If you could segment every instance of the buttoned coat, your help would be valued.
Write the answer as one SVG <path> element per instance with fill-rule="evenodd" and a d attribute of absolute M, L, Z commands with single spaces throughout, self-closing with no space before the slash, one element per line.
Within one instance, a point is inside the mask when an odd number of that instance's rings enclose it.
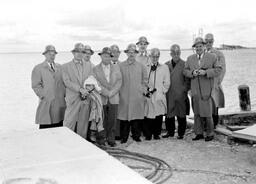
<path fill-rule="evenodd" d="M 67 127 L 74 131 L 75 129 L 76 122 L 82 122 L 78 124 L 84 124 L 88 123 L 90 111 L 90 98 L 87 99 L 82 101 L 80 97 L 80 88 L 83 88 L 84 81 L 91 75 L 93 75 L 93 64 L 90 62 L 83 62 L 83 66 L 82 64 L 83 69 L 82 76 L 81 74 L 80 76 L 75 63 L 73 60 L 63 65 L 63 80 L 65 84 L 66 88 L 66 96 L 65 101 L 66 99 L 67 108 L 65 112 L 65 116 L 63 124 Z M 87 135 L 82 135 L 85 136 Z"/>
<path fill-rule="evenodd" d="M 118 64 L 110 64 L 110 78 L 109 83 L 106 78 L 102 67 L 102 63 L 101 63 L 97 65 L 93 68 L 94 74 L 101 88 L 101 93 L 102 101 L 103 105 L 106 105 L 108 102 L 108 100 L 110 104 L 119 104 L 119 91 L 121 87 L 122 83 L 122 77 L 119 66 Z"/>
<path fill-rule="evenodd" d="M 216 107 L 223 108 L 225 107 L 225 98 L 223 89 L 221 84 L 224 78 L 226 71 L 226 67 L 225 58 L 222 52 L 217 50 L 213 48 L 208 51 L 208 52 L 216 55 L 218 63 L 222 67 L 222 71 L 220 75 L 214 78 L 214 82 L 213 97 Z"/>
<path fill-rule="evenodd" d="M 214 77 L 216 77 L 220 75 L 221 71 L 222 70 L 220 65 L 218 64 L 216 56 L 212 54 L 208 53 L 204 53 L 203 57 L 201 59 L 201 63 L 199 66 L 199 60 L 196 53 L 188 57 L 186 62 L 185 65 L 184 71 L 184 75 L 190 78 L 191 78 L 191 83 L 192 105 L 194 113 L 195 114 L 200 115 L 200 117 L 211 117 L 212 115 L 213 109 L 213 95 L 214 81 Z M 193 71 L 200 68 L 205 70 L 207 74 L 203 76 L 199 76 L 195 77 L 192 75 Z"/>
<path fill-rule="evenodd" d="M 123 62 L 119 64 L 121 73 L 122 75 L 122 85 L 120 89 L 120 100 L 118 108 L 118 119 L 123 120 L 127 120 L 129 121 L 137 119 L 144 119 L 145 103 L 145 98 L 143 95 L 146 89 L 147 81 L 147 74 L 146 69 L 144 65 L 136 61 L 132 62 L 126 60 L 126 61 Z"/>
<path fill-rule="evenodd" d="M 180 117 L 184 117 L 189 114 L 189 108 L 190 106 L 188 96 L 188 91 L 190 88 L 190 79 L 184 76 L 183 71 L 185 66 L 185 62 L 181 58 L 177 63 L 173 69 L 172 60 L 168 61 L 165 63 L 168 67 L 170 72 L 170 86 L 168 92 L 166 93 L 167 103 L 167 117 L 172 117 L 176 116 Z"/>
<path fill-rule="evenodd" d="M 52 70 L 46 61 L 37 65 L 33 69 L 31 78 L 32 84 L 32 88 L 37 96 L 39 97 L 39 104 L 37 108 L 36 115 L 36 121 L 35 119 L 36 124 L 54 124 L 58 123 L 64 119 L 64 114 L 66 106 L 65 99 L 65 87 L 62 78 L 62 69 L 60 64 L 55 63 L 55 72 Z"/>

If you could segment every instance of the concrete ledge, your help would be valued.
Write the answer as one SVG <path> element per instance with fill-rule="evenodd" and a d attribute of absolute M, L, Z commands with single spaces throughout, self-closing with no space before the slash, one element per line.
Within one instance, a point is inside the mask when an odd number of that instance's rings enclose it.
<path fill-rule="evenodd" d="M 15 132 L 15 134 L 8 134 L 0 135 L 0 143 L 1 147 L 0 152 L 0 183 L 7 184 L 28 184 L 32 183 L 63 184 L 124 184 L 132 183 L 141 184 L 150 184 L 151 182 L 147 180 L 103 151 L 66 128 L 62 127 L 62 128 L 47 129 L 41 130 Z"/>
<path fill-rule="evenodd" d="M 224 113 L 226 114 L 222 113 L 219 116 L 219 120 L 221 124 L 226 125 L 242 125 L 247 126 L 252 125 L 256 123 L 256 111 L 238 111 L 240 112 Z"/>

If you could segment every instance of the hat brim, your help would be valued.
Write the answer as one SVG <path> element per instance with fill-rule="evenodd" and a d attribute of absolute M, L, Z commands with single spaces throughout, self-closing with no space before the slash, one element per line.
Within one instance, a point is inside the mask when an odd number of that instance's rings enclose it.
<path fill-rule="evenodd" d="M 101 56 L 103 54 L 109 54 L 111 56 L 109 57 L 114 57 L 112 54 L 108 53 L 99 53 L 97 54 Z"/>
<path fill-rule="evenodd" d="M 129 50 L 124 50 L 124 53 L 128 53 Z M 136 52 L 134 53 L 139 53 L 139 51 L 137 50 L 133 50 Z"/>
<path fill-rule="evenodd" d="M 143 42 L 147 44 L 148 46 L 149 44 L 149 42 L 147 41 L 145 42 L 144 40 Z M 136 43 L 137 46 L 140 42 L 141 44 L 142 41 L 140 41 Z"/>
<path fill-rule="evenodd" d="M 58 54 L 58 52 L 54 50 L 47 50 L 49 51 L 45 51 L 41 54 L 44 55 L 48 52 L 53 51 L 56 53 L 54 54 Z"/>
<path fill-rule="evenodd" d="M 90 51 L 92 56 L 94 53 L 94 51 L 92 50 L 87 49 L 83 52 L 86 53 L 85 51 Z"/>
<path fill-rule="evenodd" d="M 77 49 L 74 49 L 70 51 L 73 53 L 76 52 L 80 52 L 84 53 L 85 52 Z"/>
<path fill-rule="evenodd" d="M 195 43 L 191 46 L 193 47 L 197 46 L 196 45 L 201 43 L 201 44 L 205 45 L 206 43 L 204 41 L 200 41 L 200 42 Z"/>

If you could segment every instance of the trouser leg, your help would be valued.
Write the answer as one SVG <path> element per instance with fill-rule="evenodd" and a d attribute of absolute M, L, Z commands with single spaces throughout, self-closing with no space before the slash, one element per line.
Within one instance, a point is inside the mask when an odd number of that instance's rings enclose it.
<path fill-rule="evenodd" d="M 165 123 L 166 121 L 166 126 L 168 133 L 172 136 L 174 136 L 175 132 L 175 117 L 168 117 L 170 118 L 166 118 Z"/>
<path fill-rule="evenodd" d="M 213 136 L 214 134 L 214 128 L 213 121 L 212 117 L 207 117 L 205 118 L 206 128 L 206 136 Z"/>
<path fill-rule="evenodd" d="M 130 123 L 129 121 L 121 120 L 120 121 L 120 132 L 121 140 L 125 141 L 125 143 L 128 139 L 128 138 L 130 131 Z"/>
<path fill-rule="evenodd" d="M 203 135 L 203 130 L 204 126 L 203 125 L 203 121 L 199 115 L 197 114 L 195 114 L 194 117 L 194 131 L 196 135 Z"/>
<path fill-rule="evenodd" d="M 219 107 L 216 107 L 215 112 L 212 116 L 213 121 L 214 125 L 214 128 L 218 125 L 219 121 L 218 108 Z"/>
<path fill-rule="evenodd" d="M 108 127 L 107 132 L 108 130 L 108 136 L 107 138 L 108 142 L 114 143 L 115 141 L 115 136 L 116 126 L 115 122 L 116 124 L 117 110 L 117 105 L 115 104 L 109 104 L 109 110 L 108 117 L 109 115 L 108 122 Z"/>
<path fill-rule="evenodd" d="M 142 129 L 143 135 L 144 135 L 146 139 L 150 139 L 152 136 L 152 119 L 148 118 L 144 117 L 146 118 L 142 121 Z"/>
<path fill-rule="evenodd" d="M 153 124 L 154 129 L 153 134 L 155 136 L 159 136 L 161 133 L 162 127 L 162 123 L 163 115 L 159 115 L 158 117 L 157 115 L 153 121 L 154 126 Z"/>
<path fill-rule="evenodd" d="M 141 134 L 141 129 L 140 129 L 142 121 L 143 120 L 132 120 L 131 123 L 131 130 L 133 139 L 137 139 L 140 138 Z"/>
<path fill-rule="evenodd" d="M 184 136 L 187 124 L 186 117 L 177 117 L 178 123 L 178 136 L 183 137 Z"/>

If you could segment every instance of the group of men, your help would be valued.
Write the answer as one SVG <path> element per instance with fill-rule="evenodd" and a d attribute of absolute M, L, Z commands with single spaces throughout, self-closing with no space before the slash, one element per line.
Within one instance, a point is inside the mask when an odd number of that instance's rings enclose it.
<path fill-rule="evenodd" d="M 194 128 L 195 136 L 193 140 L 205 139 L 205 141 L 210 141 L 214 138 L 213 131 L 218 121 L 218 108 L 224 107 L 224 96 L 221 85 L 225 72 L 225 58 L 221 52 L 213 48 L 214 36 L 209 33 L 203 38 L 199 37 L 195 39 L 192 46 L 196 53 L 188 57 L 186 62 L 180 58 L 181 52 L 180 46 L 175 44 L 170 47 L 170 60 L 163 64 L 159 64 L 160 50 L 156 47 L 147 52 L 148 41 L 146 37 L 141 36 L 136 44 L 129 44 L 124 51 L 128 57 L 124 62 L 119 61 L 120 50 L 118 46 L 104 47 L 99 54 L 101 58 L 101 63 L 96 66 L 89 60 L 94 53 L 90 46 L 77 43 L 72 51 L 74 58 L 70 62 L 60 65 L 54 62 L 57 52 L 54 46 L 48 45 L 43 53 L 46 61 L 35 66 L 32 72 L 32 88 L 40 100 L 36 114 L 36 122 L 40 128 L 46 128 L 66 126 L 87 140 L 92 141 L 91 132 L 96 131 L 95 142 L 103 145 L 107 144 L 112 147 L 116 146 L 116 140 L 120 139 L 122 143 L 126 143 L 131 132 L 132 139 L 140 143 L 142 133 L 145 140 L 160 139 L 164 115 L 167 133 L 162 138 L 175 137 L 175 116 L 178 123 L 177 139 L 183 139 L 187 125 L 186 116 L 190 112 L 190 103 L 187 92 L 191 89 L 191 98 L 194 115 Z"/>

